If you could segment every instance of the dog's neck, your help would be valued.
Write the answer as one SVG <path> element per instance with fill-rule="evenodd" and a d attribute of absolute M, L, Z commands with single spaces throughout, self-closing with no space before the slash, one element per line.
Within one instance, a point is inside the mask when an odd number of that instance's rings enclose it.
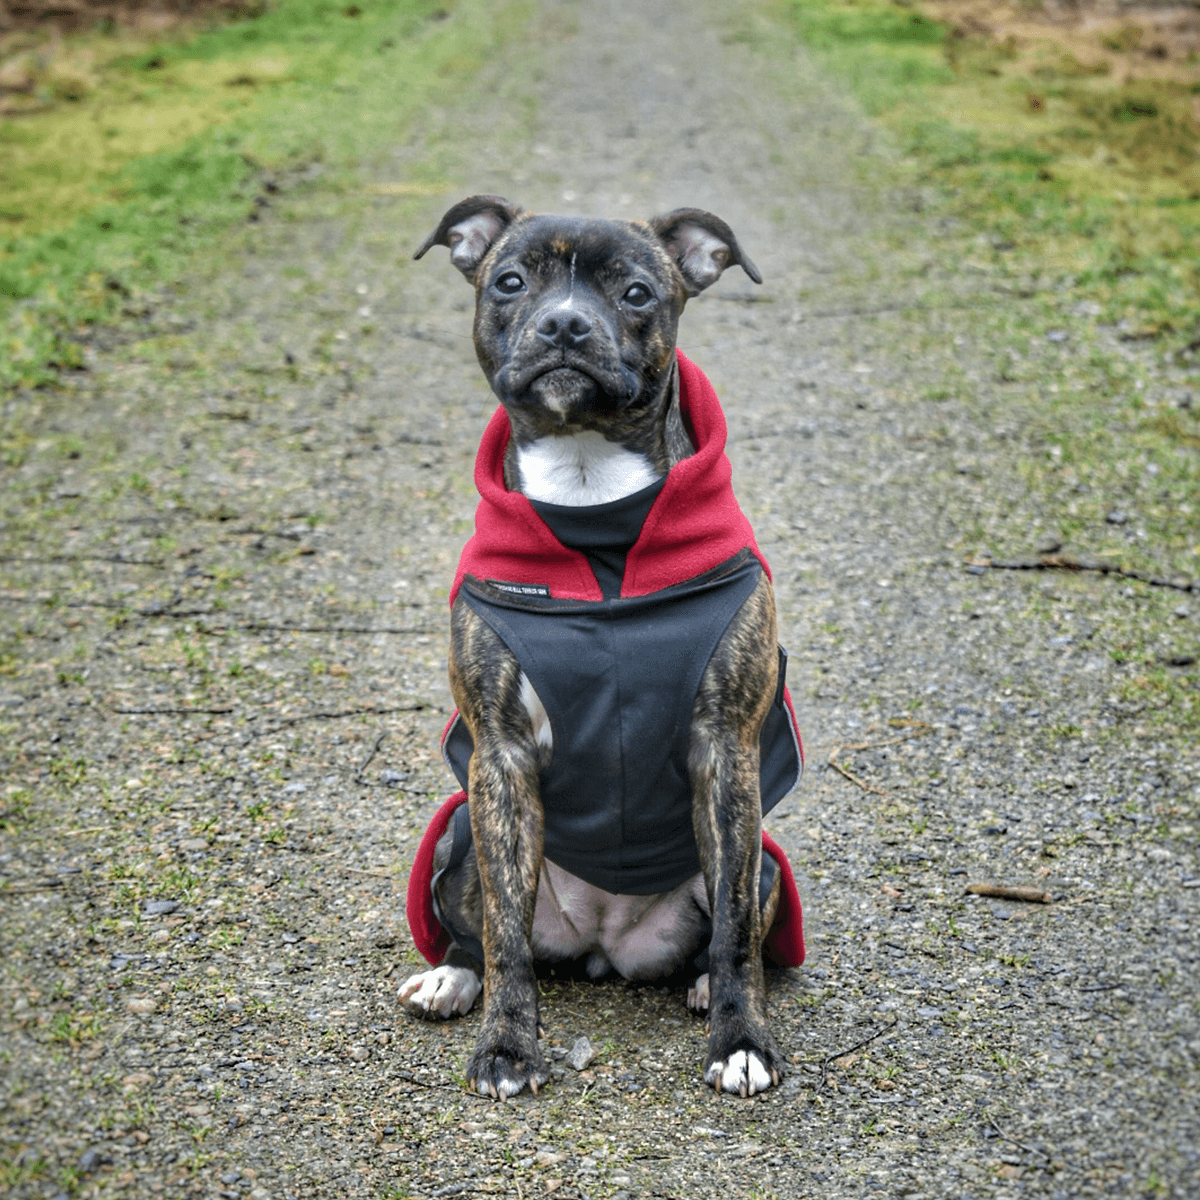
<path fill-rule="evenodd" d="M 662 417 L 648 430 L 637 428 L 635 436 L 613 441 L 597 429 L 576 429 L 537 437 L 520 444 L 515 436 L 510 443 L 505 465 L 506 486 L 536 501 L 574 507 L 592 506 L 612 502 L 641 491 L 663 477 L 674 464 L 695 452 L 680 413 L 678 373 L 672 370 L 668 400 Z"/>

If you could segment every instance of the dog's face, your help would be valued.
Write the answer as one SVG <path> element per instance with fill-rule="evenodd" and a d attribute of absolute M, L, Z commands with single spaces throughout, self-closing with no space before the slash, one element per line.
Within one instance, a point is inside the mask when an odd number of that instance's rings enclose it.
<path fill-rule="evenodd" d="M 570 429 L 596 429 L 619 440 L 624 428 L 656 417 L 666 405 L 678 322 L 687 299 L 716 280 L 727 265 L 738 262 L 757 283 L 759 275 L 724 222 L 708 213 L 687 209 L 642 223 L 531 215 L 496 197 L 482 196 L 467 199 L 451 209 L 417 254 L 418 258 L 433 244 L 449 245 L 452 261 L 477 289 L 474 334 L 477 356 L 493 390 L 510 415 L 518 441 Z"/>
<path fill-rule="evenodd" d="M 635 408 L 660 394 L 671 366 L 678 318 L 686 299 L 682 278 L 660 240 L 633 225 L 557 217 L 535 217 L 512 224 L 491 248 L 476 273 L 475 345 L 481 366 L 501 402 L 510 411 L 519 408 L 537 425 L 604 423 L 631 407 Z"/>

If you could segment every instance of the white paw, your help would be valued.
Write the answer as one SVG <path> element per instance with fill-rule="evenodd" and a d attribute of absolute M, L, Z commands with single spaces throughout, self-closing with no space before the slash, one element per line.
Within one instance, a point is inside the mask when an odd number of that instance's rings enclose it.
<path fill-rule="evenodd" d="M 482 982 L 477 973 L 469 968 L 444 965 L 410 977 L 398 989 L 398 1000 L 417 1016 L 448 1018 L 457 1015 L 464 1015 L 471 1009 L 482 989 Z"/>
<path fill-rule="evenodd" d="M 698 1012 L 706 1012 L 710 1006 L 709 975 L 705 973 L 697 978 L 696 983 L 687 991 L 687 1005 L 689 1009 Z"/>
<path fill-rule="evenodd" d="M 738 1094 L 743 1097 L 764 1091 L 776 1081 L 758 1056 L 752 1052 L 737 1051 L 725 1062 L 715 1062 L 706 1071 L 704 1082 L 718 1090 Z"/>
<path fill-rule="evenodd" d="M 511 1097 L 520 1093 L 526 1085 L 522 1082 L 509 1079 L 501 1079 L 495 1086 L 493 1090 L 486 1081 L 480 1081 L 476 1083 L 476 1089 L 479 1095 L 505 1101 Z M 534 1087 L 530 1089 L 536 1094 L 538 1088 Z"/>

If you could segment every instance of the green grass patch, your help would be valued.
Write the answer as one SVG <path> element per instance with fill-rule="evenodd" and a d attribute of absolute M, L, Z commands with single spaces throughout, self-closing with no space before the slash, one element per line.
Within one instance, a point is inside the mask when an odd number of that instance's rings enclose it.
<path fill-rule="evenodd" d="M 1119 79 L 1051 48 L 1019 60 L 1015 42 L 971 37 L 910 7 L 879 0 L 783 0 L 783 8 L 803 39 L 827 69 L 844 79 L 865 108 L 893 133 L 901 148 L 920 164 L 924 177 L 952 196 L 951 206 L 1009 252 L 1016 250 L 1041 278 L 1068 279 L 1103 305 L 1103 316 L 1147 336 L 1174 335 L 1185 341 L 1195 336 L 1200 306 L 1200 134 L 1193 113 L 1196 85 L 1181 82 Z"/>
<path fill-rule="evenodd" d="M 255 217 L 283 180 L 338 187 L 363 160 L 403 137 L 413 117 L 458 74 L 481 65 L 490 46 L 522 17 L 521 2 L 486 5 L 480 0 L 376 0 L 352 6 L 320 0 L 280 0 L 259 15 L 191 30 L 156 44 L 119 33 L 92 33 L 71 37 L 31 94 L 42 106 L 0 120 L 0 389 L 38 385 L 81 363 L 80 333 L 134 305 L 138 291 L 162 281 L 224 228 Z M 433 178 L 415 178 L 394 185 L 418 195 L 438 186 Z"/>

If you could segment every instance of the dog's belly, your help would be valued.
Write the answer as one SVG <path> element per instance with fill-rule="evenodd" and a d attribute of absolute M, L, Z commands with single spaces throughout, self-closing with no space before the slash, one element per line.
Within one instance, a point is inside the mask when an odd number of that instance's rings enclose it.
<path fill-rule="evenodd" d="M 709 937 L 709 905 L 704 879 L 699 874 L 671 891 L 654 895 L 613 895 L 574 876 L 553 863 L 545 861 L 540 879 L 534 918 L 533 946 L 536 959 L 554 961 L 586 958 L 588 973 L 597 978 L 612 968 L 627 980 L 644 981 L 664 977 L 683 967 L 703 946 Z"/>

